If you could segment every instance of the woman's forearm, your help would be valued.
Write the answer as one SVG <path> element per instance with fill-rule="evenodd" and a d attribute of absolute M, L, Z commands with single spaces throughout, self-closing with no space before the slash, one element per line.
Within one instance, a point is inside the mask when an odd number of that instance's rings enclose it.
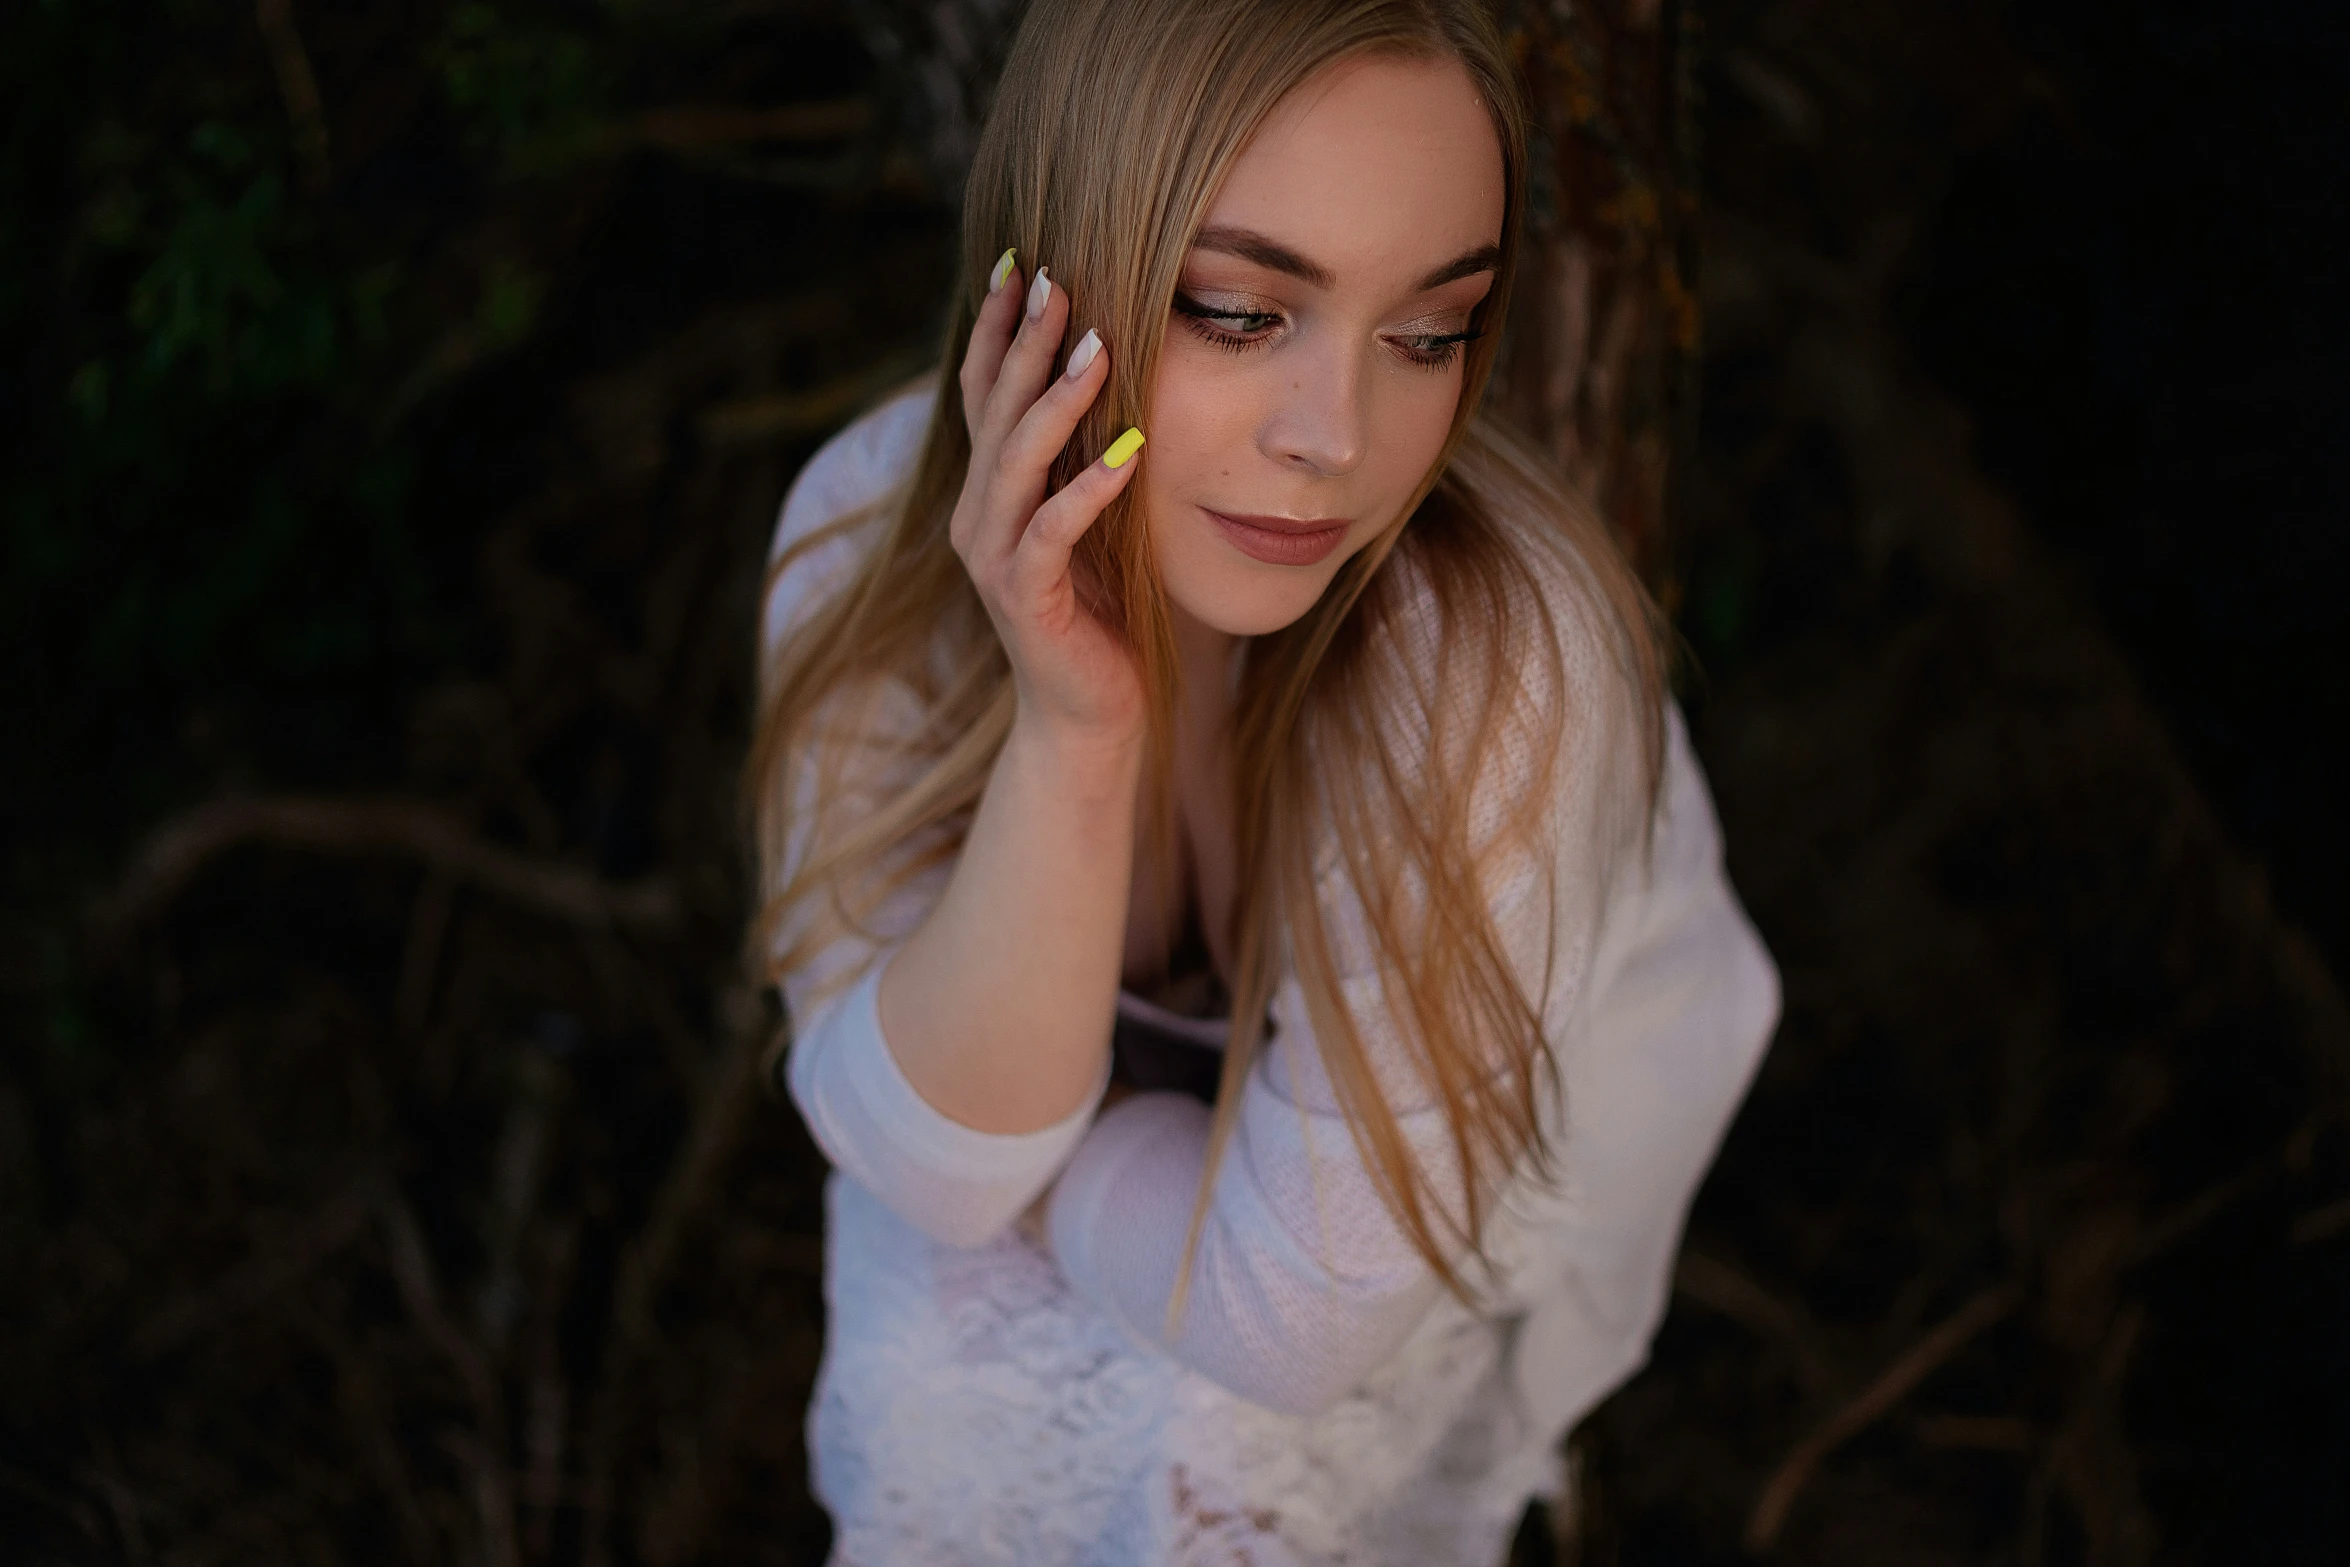
<path fill-rule="evenodd" d="M 1025 1134 L 1053 1124 L 1074 1113 L 1099 1082 L 1114 1020 L 1130 885 L 1142 745 L 1071 742 L 1016 722 L 995 766 L 941 901 L 882 972 L 878 997 L 882 1034 L 902 1073 L 924 1100 L 954 1122 L 991 1134 Z"/>

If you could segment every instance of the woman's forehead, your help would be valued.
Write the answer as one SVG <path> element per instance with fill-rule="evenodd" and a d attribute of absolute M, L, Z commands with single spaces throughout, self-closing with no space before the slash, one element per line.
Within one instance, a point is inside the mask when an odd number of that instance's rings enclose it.
<path fill-rule="evenodd" d="M 1278 104 L 1227 172 L 1201 231 L 1205 247 L 1268 265 L 1266 256 L 1248 254 L 1269 247 L 1306 263 L 1314 286 L 1367 286 L 1409 291 L 1465 254 L 1499 242 L 1505 212 L 1501 147 L 1490 114 L 1458 61 L 1377 56 L 1334 65 L 1297 88 Z"/>

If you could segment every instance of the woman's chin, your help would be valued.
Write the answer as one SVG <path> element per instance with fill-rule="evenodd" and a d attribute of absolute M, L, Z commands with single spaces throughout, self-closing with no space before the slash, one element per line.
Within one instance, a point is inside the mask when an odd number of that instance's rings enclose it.
<path fill-rule="evenodd" d="M 1161 576 L 1173 605 L 1194 620 L 1214 630 L 1240 638 L 1270 634 L 1294 624 L 1313 608 L 1353 551 L 1346 548 L 1310 565 L 1279 565 L 1256 560 L 1203 528 L 1197 537 L 1181 540 L 1179 548 L 1163 548 L 1160 555 Z"/>
<path fill-rule="evenodd" d="M 1310 568 L 1273 567 L 1242 561 L 1243 570 L 1216 569 L 1166 573 L 1170 602 L 1192 619 L 1216 631 L 1239 637 L 1266 635 L 1293 625 L 1316 604 L 1336 571 L 1330 562 Z"/>

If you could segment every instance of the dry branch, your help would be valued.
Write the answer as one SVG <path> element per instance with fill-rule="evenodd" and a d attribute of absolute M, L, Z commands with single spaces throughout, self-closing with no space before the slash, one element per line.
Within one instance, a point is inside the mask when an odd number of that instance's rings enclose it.
<path fill-rule="evenodd" d="M 863 133 L 875 118 L 871 99 L 854 97 L 761 108 L 718 106 L 681 106 L 646 111 L 637 118 L 637 131 L 644 141 L 670 151 L 688 151 L 755 143 L 805 143 L 837 140 Z"/>
<path fill-rule="evenodd" d="M 302 166 L 305 185 L 314 193 L 324 188 L 331 175 L 327 133 L 321 97 L 307 51 L 295 26 L 289 0 L 256 0 L 256 21 L 266 43 L 273 70 L 287 110 L 294 146 Z"/>
<path fill-rule="evenodd" d="M 650 1335 L 654 1304 L 689 1223 L 715 1190 L 720 1169 L 735 1150 L 762 1096 L 758 1066 L 766 1040 L 756 1021 L 747 1017 L 732 1020 L 723 1057 L 713 1068 L 688 1132 L 656 1197 L 646 1227 L 627 1250 L 616 1290 L 616 1315 L 625 1340 L 639 1343 Z"/>
<path fill-rule="evenodd" d="M 369 1214 L 370 1193 L 360 1189 L 338 1198 L 306 1223 L 285 1247 L 250 1260 L 210 1286 L 170 1304 L 148 1319 L 132 1336 L 126 1349 L 134 1359 L 147 1359 L 165 1353 L 219 1323 L 248 1310 L 297 1283 L 359 1235 Z"/>
<path fill-rule="evenodd" d="M 1820 1397 L 1831 1388 L 1831 1367 L 1806 1311 L 1799 1303 L 1786 1300 L 1729 1264 L 1694 1249 L 1684 1249 L 1676 1267 L 1674 1286 L 1677 1293 L 1741 1324 L 1780 1346 L 1787 1354 L 1807 1392 Z"/>
<path fill-rule="evenodd" d="M 2289 1233 L 2290 1241 L 2296 1245 L 2314 1244 L 2350 1227 L 2350 1197 L 2306 1212 L 2295 1221 Z"/>
<path fill-rule="evenodd" d="M 191 810 L 153 835 L 122 882 L 100 904 L 94 924 L 103 932 L 125 933 L 164 910 L 208 863 L 233 848 L 258 844 L 332 854 L 399 853 L 414 856 L 452 880 L 465 881 L 548 917 L 598 927 L 621 926 L 664 931 L 679 922 L 679 902 L 674 887 L 658 877 L 618 885 L 581 869 L 545 861 L 472 836 L 430 808 L 404 801 L 280 797 L 220 800 Z"/>
<path fill-rule="evenodd" d="M 415 1327 L 455 1371 L 486 1431 L 497 1432 L 503 1427 L 503 1399 L 486 1356 L 445 1313 L 423 1233 L 408 1205 L 395 1195 L 379 1205 L 396 1289 Z"/>
<path fill-rule="evenodd" d="M 722 403 L 703 413 L 697 425 L 702 440 L 711 447 L 728 447 L 804 437 L 835 428 L 865 406 L 926 368 L 919 357 L 897 356 L 808 390 L 748 398 Z"/>
<path fill-rule="evenodd" d="M 359 1450 L 395 1522 L 407 1560 L 417 1567 L 429 1567 L 439 1559 L 431 1526 L 377 1383 L 376 1369 L 366 1354 L 351 1342 L 342 1325 L 323 1314 L 305 1309 L 296 1315 L 311 1339 L 336 1367 L 337 1395 L 352 1442 Z"/>
<path fill-rule="evenodd" d="M 476 1430 L 452 1427 L 441 1434 L 442 1446 L 472 1474 L 475 1506 L 483 1534 L 483 1553 L 490 1567 L 518 1567 L 520 1550 L 511 1476 L 506 1454 L 504 1396 L 486 1354 L 446 1314 L 421 1228 L 407 1204 L 394 1192 L 379 1205 L 395 1286 L 415 1329 L 452 1367 L 474 1408 Z"/>
<path fill-rule="evenodd" d="M 2019 1298 L 2014 1288 L 2004 1286 L 1979 1293 L 1885 1369 L 1872 1383 L 1787 1455 L 1766 1485 L 1750 1518 L 1744 1541 L 1747 1549 L 1758 1554 L 1769 1549 L 1775 1541 L 1792 1506 L 1821 1460 L 1831 1451 L 1881 1417 L 1982 1331 L 2012 1311 Z"/>

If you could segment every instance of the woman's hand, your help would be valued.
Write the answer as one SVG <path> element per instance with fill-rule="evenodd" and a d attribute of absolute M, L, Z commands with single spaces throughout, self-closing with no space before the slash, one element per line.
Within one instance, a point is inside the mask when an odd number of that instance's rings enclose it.
<path fill-rule="evenodd" d="M 1062 743 L 1128 745 L 1140 739 L 1146 711 L 1138 667 L 1122 634 L 1092 613 L 1073 571 L 1073 547 L 1134 472 L 1139 432 L 1128 432 L 1100 459 L 1047 499 L 1048 470 L 1107 379 L 1108 354 L 1090 330 L 1072 351 L 1067 368 L 1057 373 L 1052 357 L 1068 320 L 1069 298 L 1041 272 L 1026 290 L 1008 251 L 974 326 L 959 380 L 973 454 L 949 533 L 1011 660 L 1020 724 Z"/>

